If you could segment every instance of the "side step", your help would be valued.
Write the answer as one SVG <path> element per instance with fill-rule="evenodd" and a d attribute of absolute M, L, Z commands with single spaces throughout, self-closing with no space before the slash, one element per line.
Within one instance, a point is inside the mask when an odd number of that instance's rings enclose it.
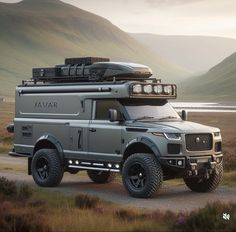
<path fill-rule="evenodd" d="M 68 166 L 68 168 L 74 168 L 84 170 L 95 170 L 116 172 L 120 172 L 120 164 L 118 163 L 111 163 L 113 162 L 108 163 L 88 161 L 84 161 L 72 159 L 68 159 L 67 161 L 66 159 L 66 166 Z"/>

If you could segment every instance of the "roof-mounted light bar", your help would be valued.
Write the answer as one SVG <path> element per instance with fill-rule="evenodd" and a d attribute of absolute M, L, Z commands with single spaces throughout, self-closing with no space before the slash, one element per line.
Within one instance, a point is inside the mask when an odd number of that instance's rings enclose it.
<path fill-rule="evenodd" d="M 136 97 L 155 98 L 176 98 L 177 94 L 177 89 L 176 85 L 172 84 L 168 84 L 152 83 L 135 83 L 130 86 L 130 96 L 132 97 Z"/>

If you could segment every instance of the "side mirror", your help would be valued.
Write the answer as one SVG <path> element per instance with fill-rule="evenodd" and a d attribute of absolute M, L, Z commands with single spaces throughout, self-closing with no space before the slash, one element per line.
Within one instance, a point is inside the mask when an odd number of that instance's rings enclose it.
<path fill-rule="evenodd" d="M 112 122 L 118 121 L 118 114 L 116 109 L 109 109 L 109 120 Z"/>
<path fill-rule="evenodd" d="M 187 111 L 183 110 L 182 109 L 181 116 L 182 120 L 186 121 L 187 119 Z"/>

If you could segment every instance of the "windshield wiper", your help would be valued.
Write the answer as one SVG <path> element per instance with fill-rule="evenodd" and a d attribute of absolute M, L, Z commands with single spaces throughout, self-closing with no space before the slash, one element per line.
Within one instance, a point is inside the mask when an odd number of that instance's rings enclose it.
<path fill-rule="evenodd" d="M 136 121 L 148 119 L 153 119 L 155 117 L 147 116 L 142 116 L 144 117 L 140 117 L 133 120 L 135 122 Z"/>
<path fill-rule="evenodd" d="M 165 117 L 157 119 L 159 120 L 172 119 L 177 119 L 177 117 L 171 116 L 167 116 Z"/>

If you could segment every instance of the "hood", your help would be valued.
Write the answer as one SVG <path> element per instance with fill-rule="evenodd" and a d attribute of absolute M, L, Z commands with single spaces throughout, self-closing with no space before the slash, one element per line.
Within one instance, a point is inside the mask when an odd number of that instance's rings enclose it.
<path fill-rule="evenodd" d="M 212 127 L 197 123 L 188 121 L 168 121 L 162 122 L 158 121 L 152 122 L 148 121 L 144 122 L 145 121 L 139 122 L 141 121 L 137 121 L 133 123 L 131 122 L 126 124 L 126 126 L 138 127 L 147 128 L 149 132 L 156 132 L 177 133 L 212 133 L 218 131 L 219 131 L 219 129 L 214 127 Z"/>

